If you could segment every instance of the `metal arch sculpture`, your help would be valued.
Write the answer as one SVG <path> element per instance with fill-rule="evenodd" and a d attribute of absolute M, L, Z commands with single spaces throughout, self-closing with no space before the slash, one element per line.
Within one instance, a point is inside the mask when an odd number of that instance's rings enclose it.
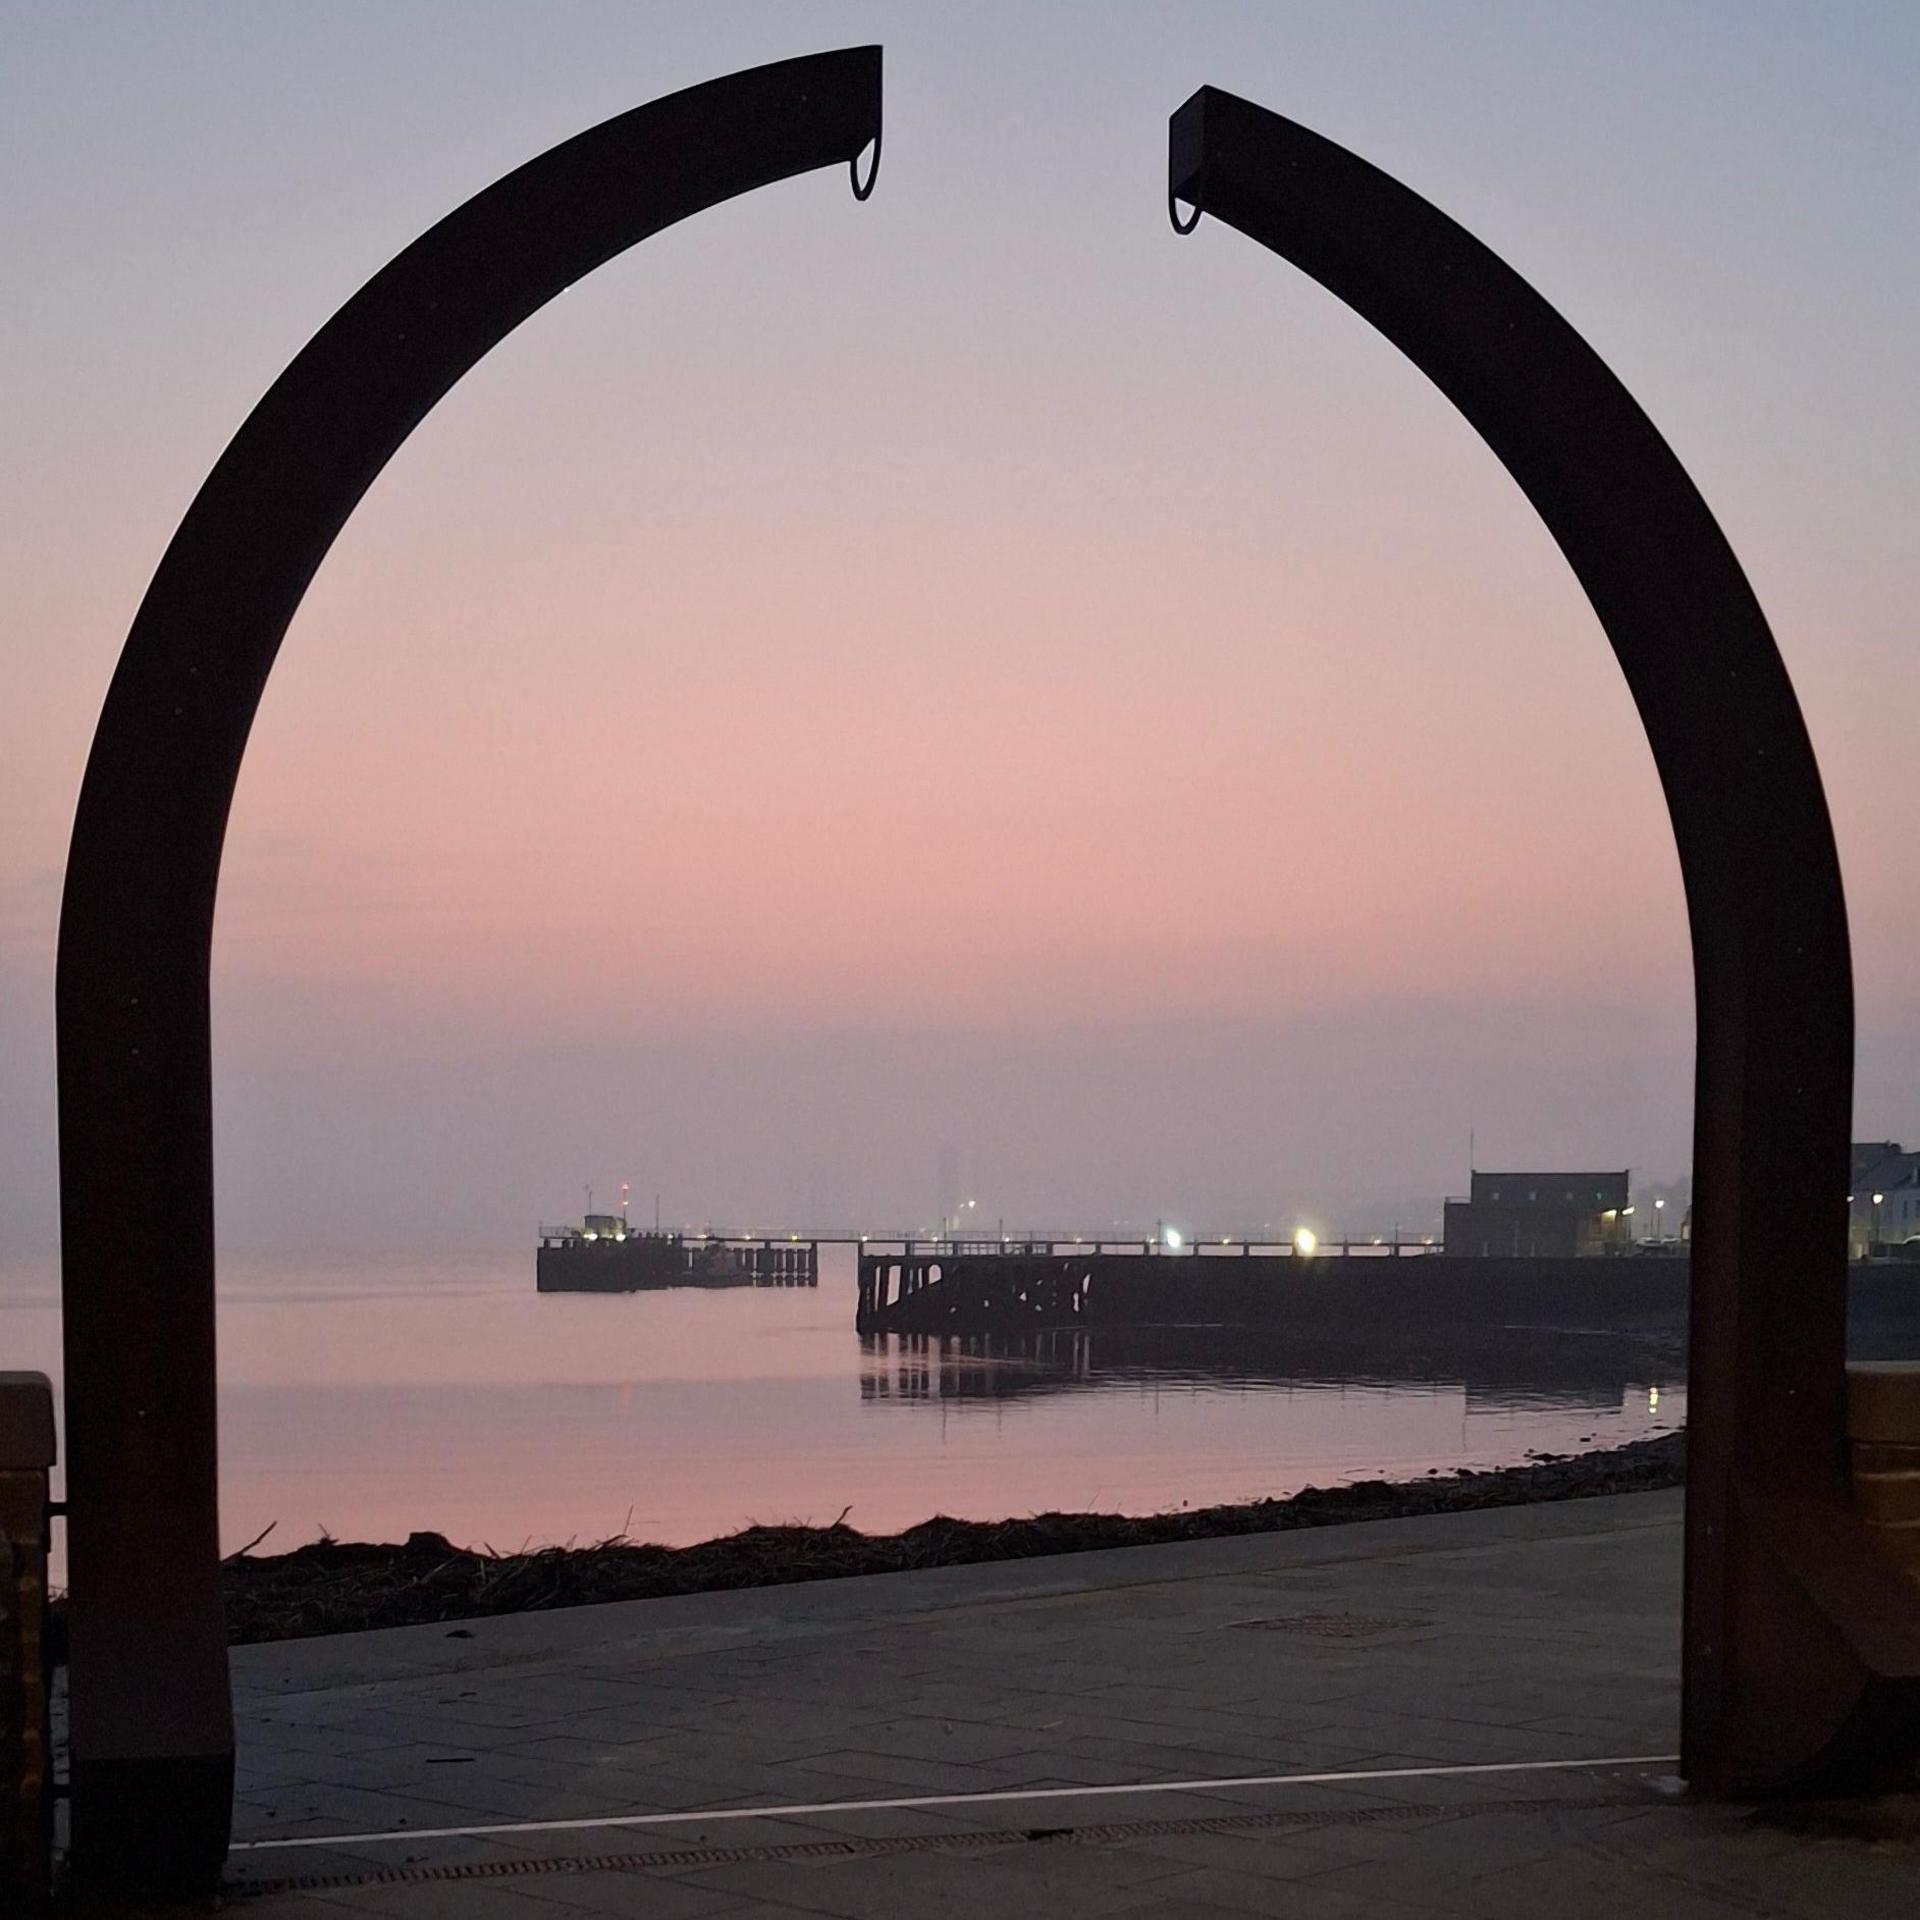
<path fill-rule="evenodd" d="M 1301 268 L 1377 328 L 1443 391 L 1518 481 L 1576 572 L 1625 672 L 1664 786 L 1683 873 L 1695 963 L 1697 1035 L 1682 1741 L 1684 1773 L 1701 1790 L 1740 1794 L 1859 1780 L 1920 1747 L 1920 1602 L 1869 1549 L 1849 1501 L 1845 1456 L 1846 1188 L 1854 1042 L 1848 928 L 1836 851 L 1812 746 L 1770 630 L 1734 555 L 1681 464 L 1619 381 L 1565 320 L 1492 251 L 1395 179 L 1311 131 L 1233 95 L 1203 87 L 1170 118 L 1169 210 L 1178 229 L 1217 217 Z"/>
<path fill-rule="evenodd" d="M 137 613 L 104 705 L 80 794 L 65 882 L 56 968 L 71 1629 L 72 1812 L 75 1861 L 83 1872 L 161 1887 L 202 1887 L 217 1877 L 230 1831 L 234 1733 L 218 1570 L 209 962 L 221 843 L 247 737 L 272 661 L 312 575 L 367 487 L 413 428 L 472 364 L 557 293 L 649 235 L 732 196 L 821 166 L 848 163 L 861 199 L 860 155 L 881 140 L 881 50 L 869 45 L 769 64 L 659 99 L 568 140 L 496 182 L 416 240 L 348 301 L 290 364 L 235 435 L 187 512 Z"/>

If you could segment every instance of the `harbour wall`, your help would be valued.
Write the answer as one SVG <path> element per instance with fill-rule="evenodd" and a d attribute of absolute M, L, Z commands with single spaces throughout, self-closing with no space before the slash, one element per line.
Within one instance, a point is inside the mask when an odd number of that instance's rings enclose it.
<path fill-rule="evenodd" d="M 1403 1258 L 1267 1255 L 1166 1257 L 1116 1253 L 986 1254 L 880 1251 L 860 1256 L 857 1325 L 862 1333 L 942 1336 L 1015 1335 L 1064 1327 L 1242 1326 L 1308 1332 L 1477 1325 L 1662 1329 L 1684 1338 L 1689 1301 L 1690 1262 L 1681 1254 L 1576 1258 L 1470 1258 L 1429 1254 Z M 1850 1275 L 1851 1346 L 1857 1358 L 1920 1352 L 1920 1271 L 1911 1262 L 1855 1266 Z"/>
<path fill-rule="evenodd" d="M 1503 1258 L 1244 1255 L 1168 1257 L 1133 1254 L 951 1255 L 880 1253 L 861 1256 L 858 1322 L 861 1331 L 930 1334 L 1006 1333 L 1055 1327 L 1229 1324 L 1306 1328 L 1353 1327 L 1381 1318 L 1403 1325 L 1464 1319 L 1507 1324 L 1674 1319 L 1685 1315 L 1689 1268 L 1683 1257 Z"/>

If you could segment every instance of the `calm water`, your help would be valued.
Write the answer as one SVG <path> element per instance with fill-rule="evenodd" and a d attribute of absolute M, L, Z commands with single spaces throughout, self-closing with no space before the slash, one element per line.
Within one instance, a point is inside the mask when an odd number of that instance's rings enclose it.
<path fill-rule="evenodd" d="M 234 1547 L 273 1525 L 276 1548 L 318 1536 L 392 1538 L 420 1528 L 502 1548 L 615 1534 L 685 1544 L 756 1521 L 834 1521 L 886 1532 L 938 1513 L 985 1519 L 1055 1508 L 1142 1512 L 1270 1495 L 1372 1475 L 1396 1477 L 1618 1443 L 1683 1423 L 1684 1384 L 1678 1367 L 1607 1335 L 1485 1337 L 1465 1346 L 1306 1346 L 1194 1331 L 1136 1336 L 1063 1335 L 1022 1352 L 963 1351 L 956 1343 L 861 1342 L 855 1334 L 852 1252 L 825 1250 L 818 1290 L 740 1290 L 601 1297 L 535 1294 L 531 1250 L 467 1255 L 230 1261 L 222 1280 L 223 1530 Z M 0 1275 L 0 1367 L 59 1368 L 51 1266 Z"/>

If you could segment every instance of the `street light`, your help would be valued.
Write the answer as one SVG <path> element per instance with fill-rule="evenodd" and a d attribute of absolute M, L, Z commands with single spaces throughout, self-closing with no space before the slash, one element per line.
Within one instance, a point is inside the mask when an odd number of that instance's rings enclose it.
<path fill-rule="evenodd" d="M 1664 1244 L 1663 1223 L 1663 1212 L 1666 1202 L 1664 1198 L 1656 1198 L 1653 1203 L 1656 1214 L 1656 1234 L 1655 1239 L 1656 1245 Z"/>

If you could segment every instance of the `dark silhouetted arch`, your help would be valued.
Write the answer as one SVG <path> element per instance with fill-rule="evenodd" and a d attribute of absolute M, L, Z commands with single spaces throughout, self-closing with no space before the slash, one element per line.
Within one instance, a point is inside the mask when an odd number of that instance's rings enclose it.
<path fill-rule="evenodd" d="M 881 135 L 881 50 L 865 46 L 766 65 L 661 99 L 582 133 L 506 176 L 423 235 L 364 286 L 306 346 L 245 421 L 188 510 L 138 611 L 103 709 L 79 800 L 62 904 L 57 981 L 71 1608 L 73 1839 L 80 1869 L 158 1886 L 206 1885 L 223 1860 L 231 1818 L 232 1728 L 218 1564 L 208 967 L 221 843 L 246 740 L 275 652 L 313 574 L 368 485 L 417 423 L 474 362 L 557 293 L 642 239 L 711 205 L 809 169 L 857 160 Z"/>
<path fill-rule="evenodd" d="M 1311 275 L 1397 345 L 1453 402 L 1520 484 L 1575 570 L 1621 663 L 1654 753 L 1678 845 L 1693 937 L 1697 1021 L 1683 1748 L 1688 1778 L 1711 1791 L 1769 1790 L 1860 1776 L 1919 1739 L 1920 1602 L 1869 1550 L 1848 1498 L 1844 1441 L 1847 1189 L 1853 1038 L 1848 926 L 1831 826 L 1811 745 L 1772 634 L 1731 550 L 1681 465 L 1626 390 L 1572 328 L 1504 262 L 1428 202 L 1343 148 L 1244 100 L 1206 87 L 1171 117 L 1169 197 L 1237 228 Z"/>

